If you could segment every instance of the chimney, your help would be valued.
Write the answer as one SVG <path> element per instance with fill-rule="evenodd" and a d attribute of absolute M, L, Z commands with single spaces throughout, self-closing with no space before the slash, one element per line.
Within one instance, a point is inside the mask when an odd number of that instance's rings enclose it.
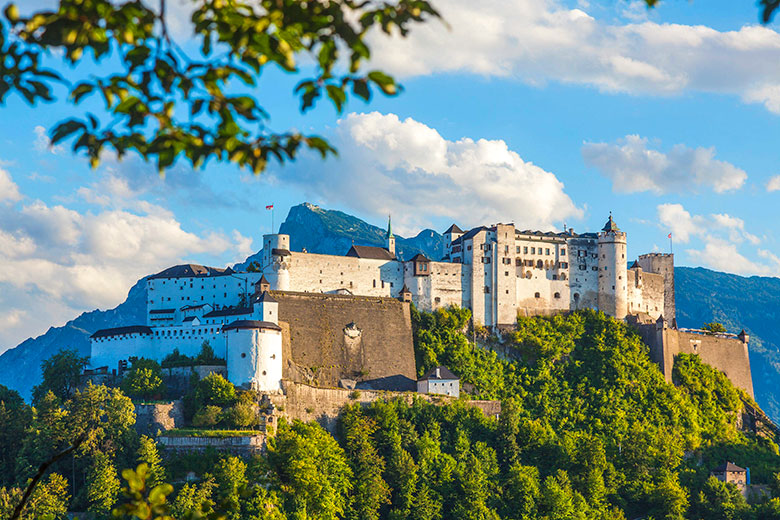
<path fill-rule="evenodd" d="M 435 376 L 437 379 L 441 379 L 441 372 L 440 367 L 437 367 L 435 370 Z"/>

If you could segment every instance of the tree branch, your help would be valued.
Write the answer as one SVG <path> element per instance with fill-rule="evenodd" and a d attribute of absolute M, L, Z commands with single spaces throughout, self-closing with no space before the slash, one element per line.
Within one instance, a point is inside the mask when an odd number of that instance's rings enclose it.
<path fill-rule="evenodd" d="M 86 435 L 82 434 L 71 446 L 57 454 L 42 464 L 28 486 L 20 502 L 16 507 L 12 515 L 9 520 L 20 520 L 22 512 L 36 486 L 50 466 L 57 462 L 78 448 L 84 440 Z"/>

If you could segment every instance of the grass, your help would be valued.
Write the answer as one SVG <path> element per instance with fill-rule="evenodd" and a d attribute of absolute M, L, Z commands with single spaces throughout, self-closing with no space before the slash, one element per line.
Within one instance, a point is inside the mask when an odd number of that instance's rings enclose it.
<path fill-rule="evenodd" d="M 258 430 L 212 430 L 192 428 L 181 428 L 179 429 L 172 429 L 161 433 L 160 436 L 171 437 L 202 437 L 221 438 L 247 436 L 253 436 L 264 433 Z"/>

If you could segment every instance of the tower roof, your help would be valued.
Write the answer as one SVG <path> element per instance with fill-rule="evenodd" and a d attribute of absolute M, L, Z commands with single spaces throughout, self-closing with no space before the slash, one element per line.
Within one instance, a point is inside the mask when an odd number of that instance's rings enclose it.
<path fill-rule="evenodd" d="M 386 238 L 392 238 L 394 237 L 391 229 L 391 216 L 388 216 L 388 225 L 387 227 Z"/>
<path fill-rule="evenodd" d="M 457 225 L 453 223 L 444 233 L 445 234 L 451 233 L 456 234 L 461 234 L 465 232 L 457 226 Z"/>
<path fill-rule="evenodd" d="M 734 472 L 746 472 L 745 469 L 736 465 L 731 462 L 726 462 L 711 470 L 715 473 Z"/>
<path fill-rule="evenodd" d="M 278 303 L 269 293 L 268 291 L 264 291 L 257 301 L 263 303 Z"/>
<path fill-rule="evenodd" d="M 620 230 L 617 225 L 613 219 L 613 218 L 610 212 L 609 218 L 605 225 L 601 230 L 607 232 L 611 231 L 615 232 Z"/>

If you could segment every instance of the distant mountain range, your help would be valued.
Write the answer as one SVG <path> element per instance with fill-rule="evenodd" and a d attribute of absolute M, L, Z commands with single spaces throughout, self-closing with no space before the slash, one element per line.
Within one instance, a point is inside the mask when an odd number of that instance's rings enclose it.
<path fill-rule="evenodd" d="M 776 421 L 780 420 L 780 328 L 776 327 L 776 318 L 780 310 L 780 278 L 754 277 L 749 278 L 699 268 L 677 267 L 675 271 L 676 280 L 677 318 L 679 326 L 697 328 L 706 322 L 717 321 L 725 324 L 728 330 L 737 332 L 743 328 L 751 335 L 750 353 L 755 395 L 760 406 Z M 130 289 L 127 299 L 114 309 L 103 311 L 96 310 L 82 314 L 62 327 L 53 327 L 37 338 L 31 338 L 0 355 L 0 384 L 17 390 L 26 398 L 30 397 L 32 388 L 40 380 L 40 363 L 61 348 L 76 348 L 83 356 L 89 353 L 89 336 L 98 329 L 143 323 L 145 319 L 146 278 L 142 278 Z M 369 224 L 343 212 L 323 209 L 311 204 L 306 203 L 292 207 L 279 232 L 291 235 L 291 250 L 344 255 L 352 244 L 384 246 L 386 230 Z M 408 259 L 420 252 L 437 261 L 445 254 L 445 238 L 434 230 L 426 229 L 413 238 L 396 237 L 396 247 L 399 258 Z M 243 269 L 261 256 L 259 252 L 233 267 Z"/>

